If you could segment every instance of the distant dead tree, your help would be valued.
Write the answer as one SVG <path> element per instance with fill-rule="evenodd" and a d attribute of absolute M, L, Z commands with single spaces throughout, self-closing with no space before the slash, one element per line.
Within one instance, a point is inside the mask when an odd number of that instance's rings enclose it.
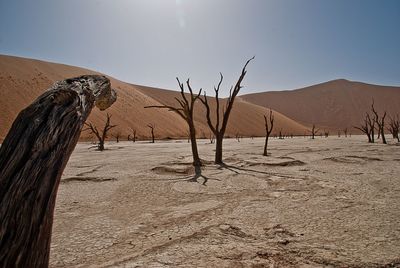
<path fill-rule="evenodd" d="M 117 143 L 119 143 L 119 140 L 121 136 L 121 131 L 116 131 L 115 133 L 111 134 L 116 140 Z"/>
<path fill-rule="evenodd" d="M 374 119 L 376 124 L 377 124 L 378 134 L 378 139 L 380 135 L 381 136 L 383 144 L 387 144 L 387 143 L 384 132 L 385 126 L 385 118 L 387 114 L 385 110 L 384 113 L 380 118 L 377 112 L 374 107 L 374 101 L 371 106 L 372 111 L 374 115 Z"/>
<path fill-rule="evenodd" d="M 241 137 L 239 133 L 238 134 L 237 132 L 235 137 L 238 142 L 240 142 Z"/>
<path fill-rule="evenodd" d="M 347 127 L 343 130 L 345 137 L 346 138 L 347 138 L 348 132 L 348 128 Z"/>
<path fill-rule="evenodd" d="M 107 135 L 108 131 L 113 128 L 117 126 L 115 125 L 111 125 L 110 121 L 111 117 L 112 116 L 107 113 L 106 117 L 107 116 L 105 124 L 102 131 L 99 131 L 96 126 L 91 123 L 91 122 L 84 124 L 88 127 L 83 131 L 89 130 L 90 132 L 91 133 L 95 135 L 98 141 L 98 142 L 97 146 L 99 151 L 103 151 L 104 149 L 104 144 L 105 140 L 108 136 Z"/>
<path fill-rule="evenodd" d="M 137 136 L 137 130 L 133 128 L 130 128 L 132 135 L 132 141 L 135 142 L 136 142 Z"/>
<path fill-rule="evenodd" d="M 151 124 L 153 123 L 147 125 L 147 127 L 149 127 L 151 131 L 151 139 L 152 137 L 151 143 L 154 143 L 155 138 L 154 134 L 155 124 Z"/>
<path fill-rule="evenodd" d="M 369 144 L 370 143 L 374 143 L 374 134 L 375 124 L 375 120 L 371 119 L 369 113 L 366 113 L 363 124 L 360 126 L 355 126 L 353 127 L 361 131 L 365 134 L 367 135 Z"/>
<path fill-rule="evenodd" d="M 190 139 L 191 141 L 190 136 L 190 131 L 187 131 L 186 135 L 187 137 L 187 142 L 190 143 Z"/>
<path fill-rule="evenodd" d="M 271 108 L 269 112 L 269 116 L 268 119 L 266 115 L 264 115 L 264 118 L 265 128 L 266 134 L 265 139 L 264 150 L 263 155 L 266 156 L 268 155 L 267 151 L 268 141 L 273 129 L 274 121 L 274 116 L 272 111 Z"/>
<path fill-rule="evenodd" d="M 210 133 L 209 138 L 211 144 L 213 144 L 215 139 L 215 137 L 213 133 Z"/>
<path fill-rule="evenodd" d="M 316 129 L 315 123 L 314 125 L 313 123 L 312 128 L 310 131 L 311 135 L 311 139 L 315 139 L 315 135 L 319 132 L 319 129 Z"/>
<path fill-rule="evenodd" d="M 189 137 L 191 142 L 191 146 L 193 159 L 193 166 L 201 166 L 202 164 L 198 152 L 196 137 L 196 131 L 195 127 L 193 113 L 194 115 L 194 108 L 196 100 L 201 96 L 202 89 L 200 89 L 198 93 L 194 94 L 188 78 L 186 84 L 190 94 L 189 98 L 185 95 L 184 90 L 184 84 L 180 82 L 179 78 L 176 78 L 180 89 L 180 93 L 181 97 L 179 98 L 175 98 L 180 107 L 176 107 L 167 105 L 153 106 L 147 106 L 144 108 L 165 108 L 176 113 L 185 120 L 188 126 L 189 130 Z"/>
<path fill-rule="evenodd" d="M 212 122 L 211 117 L 211 113 L 207 95 L 204 92 L 204 98 L 200 98 L 206 109 L 206 116 L 208 125 L 211 130 L 214 134 L 216 139 L 216 143 L 215 164 L 222 164 L 223 139 L 228 122 L 231 111 L 236 97 L 242 87 L 241 83 L 247 73 L 246 68 L 250 61 L 254 59 L 254 57 L 247 61 L 243 68 L 240 76 L 234 87 L 231 87 L 228 99 L 223 111 L 222 123 L 220 127 L 220 105 L 219 94 L 220 86 L 223 80 L 223 76 L 220 72 L 220 80 L 217 87 L 214 87 L 215 94 L 216 108 L 216 119 L 215 126 Z"/>
<path fill-rule="evenodd" d="M 110 80 L 104 76 L 94 75 L 86 75 L 57 82 L 40 96 L 32 103 L 18 114 L 0 148 L 0 267 L 48 267 L 49 263 L 51 238 L 55 201 L 61 177 L 69 159 L 79 139 L 84 123 L 91 112 L 93 107 L 97 106 L 100 110 L 105 110 L 116 101 L 116 93 L 111 88 Z"/>
<path fill-rule="evenodd" d="M 400 124 L 399 115 L 397 115 L 393 117 L 389 116 L 389 125 L 388 129 L 394 139 L 397 139 L 398 142 L 400 142 L 399 135 Z"/>
<path fill-rule="evenodd" d="M 280 129 L 279 132 L 279 139 L 284 139 L 284 136 L 282 134 L 282 129 Z"/>

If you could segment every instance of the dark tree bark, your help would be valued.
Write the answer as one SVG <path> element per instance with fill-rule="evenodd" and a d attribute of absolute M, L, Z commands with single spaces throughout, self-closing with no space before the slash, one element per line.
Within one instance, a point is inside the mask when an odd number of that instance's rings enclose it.
<path fill-rule="evenodd" d="M 175 98 L 180 107 L 176 107 L 167 105 L 155 106 L 147 106 L 144 108 L 165 108 L 176 113 L 184 119 L 188 125 L 189 130 L 188 137 L 190 139 L 193 159 L 193 166 L 201 166 L 202 164 L 198 152 L 196 136 L 196 132 L 193 115 L 194 111 L 194 107 L 196 100 L 201 96 L 202 89 L 200 89 L 198 93 L 194 94 L 190 84 L 189 78 L 186 82 L 186 84 L 190 94 L 190 98 L 188 99 L 184 92 L 184 84 L 180 82 L 178 78 L 176 78 L 178 82 L 180 88 L 181 98 Z"/>
<path fill-rule="evenodd" d="M 151 131 L 151 136 L 152 138 L 151 143 L 154 143 L 155 142 L 155 138 L 154 133 L 155 124 L 148 124 L 147 127 L 149 127 Z"/>
<path fill-rule="evenodd" d="M 381 118 L 378 114 L 374 107 L 374 103 L 372 103 L 371 108 L 374 115 L 374 120 L 377 125 L 378 133 L 378 140 L 380 135 L 381 136 L 383 145 L 384 144 L 388 144 L 387 143 L 384 132 L 385 126 L 385 124 L 386 110 Z"/>
<path fill-rule="evenodd" d="M 266 133 L 265 139 L 264 150 L 263 155 L 266 156 L 268 155 L 267 151 L 268 141 L 273 129 L 274 122 L 274 118 L 272 110 L 270 108 L 269 116 L 268 120 L 267 118 L 264 114 L 265 127 Z"/>
<path fill-rule="evenodd" d="M 40 96 L 30 105 L 19 113 L 0 148 L 0 267 L 47 267 L 49 262 L 49 255 L 55 200 L 61 176 L 71 154 L 79 138 L 82 128 L 94 105 L 103 110 L 109 107 L 116 99 L 115 91 L 111 89 L 109 79 L 103 76 L 93 75 L 87 75 L 58 82 Z"/>
<path fill-rule="evenodd" d="M 108 137 L 107 134 L 109 130 L 117 126 L 115 125 L 111 125 L 110 121 L 112 116 L 107 113 L 106 117 L 107 116 L 105 124 L 102 131 L 100 132 L 97 128 L 96 126 L 89 122 L 84 124 L 88 127 L 83 131 L 89 130 L 92 134 L 94 134 L 98 140 L 98 149 L 99 151 L 103 151 L 104 149 L 104 143 L 107 137 Z M 117 143 L 119 138 L 118 136 Z"/>
<path fill-rule="evenodd" d="M 220 123 L 220 105 L 219 94 L 220 86 L 223 80 L 223 76 L 220 72 L 220 80 L 217 87 L 214 87 L 215 94 L 216 108 L 216 121 L 214 125 L 211 119 L 211 113 L 207 95 L 204 92 L 204 99 L 200 98 L 206 109 L 206 116 L 208 125 L 210 129 L 214 134 L 216 139 L 216 143 L 215 164 L 223 164 L 222 156 L 223 144 L 223 140 L 226 129 L 231 111 L 236 97 L 242 87 L 241 83 L 247 73 L 246 68 L 250 61 L 254 59 L 254 57 L 247 61 L 243 68 L 240 76 L 234 87 L 231 87 L 229 97 L 226 105 L 223 110 L 222 121 Z"/>

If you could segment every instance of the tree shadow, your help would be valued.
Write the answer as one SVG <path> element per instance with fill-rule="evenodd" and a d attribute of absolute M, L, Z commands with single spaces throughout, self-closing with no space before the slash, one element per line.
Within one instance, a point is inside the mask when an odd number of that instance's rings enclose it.
<path fill-rule="evenodd" d="M 225 163 L 221 163 L 218 168 L 219 170 L 223 169 L 227 169 L 232 172 L 236 174 L 240 174 L 239 170 L 240 171 L 251 172 L 266 175 L 271 175 L 271 173 L 269 172 L 265 172 L 257 170 L 240 167 L 232 166 L 234 165 L 229 165 Z"/>
<path fill-rule="evenodd" d="M 205 186 L 208 186 L 205 184 L 209 181 L 207 180 L 212 180 L 221 181 L 220 179 L 210 178 L 202 174 L 201 166 L 195 166 L 195 173 L 196 174 L 183 177 L 168 179 L 157 179 L 159 180 L 163 180 L 163 181 L 167 180 L 172 181 L 183 181 L 200 183 Z M 204 181 L 202 183 L 198 180 L 202 178 L 203 178 Z"/>

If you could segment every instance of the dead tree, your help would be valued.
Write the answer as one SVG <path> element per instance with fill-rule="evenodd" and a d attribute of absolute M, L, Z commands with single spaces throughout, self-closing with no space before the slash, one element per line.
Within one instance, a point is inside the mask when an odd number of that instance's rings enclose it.
<path fill-rule="evenodd" d="M 400 124 L 399 115 L 394 116 L 393 118 L 389 116 L 389 125 L 388 129 L 394 139 L 397 139 L 398 142 L 400 142 L 399 135 Z"/>
<path fill-rule="evenodd" d="M 241 83 L 247 73 L 246 68 L 250 61 L 254 59 L 254 57 L 247 61 L 243 68 L 240 76 L 234 87 L 231 87 L 228 99 L 226 105 L 223 107 L 222 122 L 220 122 L 220 105 L 219 94 L 220 86 L 223 80 L 223 76 L 220 72 L 220 80 L 217 87 L 214 87 L 215 94 L 216 108 L 216 121 L 214 125 L 211 119 L 211 113 L 207 95 L 204 92 L 204 98 L 200 98 L 206 109 L 206 116 L 208 125 L 211 130 L 214 134 L 216 139 L 216 143 L 215 164 L 223 164 L 222 158 L 223 144 L 223 140 L 230 114 L 232 110 L 235 99 L 241 88 L 242 88 Z"/>
<path fill-rule="evenodd" d="M 167 105 L 155 106 L 147 106 L 144 108 L 165 108 L 176 113 L 185 120 L 188 125 L 189 130 L 188 137 L 190 139 L 193 159 L 193 166 L 201 166 L 202 164 L 198 152 L 196 136 L 196 131 L 194 121 L 194 108 L 196 100 L 200 97 L 202 90 L 201 88 L 198 93 L 194 95 L 189 79 L 185 82 L 190 94 L 189 98 L 185 95 L 184 90 L 184 84 L 180 82 L 180 81 L 177 77 L 176 79 L 180 88 L 181 98 L 175 98 L 180 107 L 176 107 Z"/>
<path fill-rule="evenodd" d="M 319 132 L 319 129 L 316 129 L 315 123 L 314 125 L 313 123 L 312 128 L 310 131 L 311 135 L 311 139 L 315 139 L 315 135 Z"/>
<path fill-rule="evenodd" d="M 19 113 L 0 148 L 0 267 L 48 267 L 52 227 L 55 202 L 58 188 L 63 171 L 75 146 L 78 141 L 82 128 L 94 105 L 104 111 L 116 101 L 115 91 L 111 89 L 110 80 L 104 76 L 92 75 L 86 75 L 57 82 L 40 96 L 30 105 Z"/>
<path fill-rule="evenodd" d="M 279 134 L 279 139 L 284 139 L 284 136 L 282 134 L 282 129 L 280 129 Z"/>
<path fill-rule="evenodd" d="M 84 131 L 88 130 L 91 133 L 95 135 L 98 141 L 98 142 L 97 146 L 99 151 L 103 151 L 104 149 L 104 143 L 106 139 L 108 136 L 107 135 L 110 129 L 111 129 L 117 126 L 115 125 L 111 125 L 110 121 L 112 116 L 107 113 L 106 117 L 106 121 L 102 131 L 99 131 L 95 125 L 90 122 L 85 124 L 87 127 Z"/>
<path fill-rule="evenodd" d="M 367 135 L 369 144 L 370 143 L 374 143 L 374 137 L 375 121 L 372 119 L 371 119 L 369 114 L 367 112 L 366 115 L 364 119 L 364 122 L 360 127 L 356 126 L 353 127 L 361 131 L 365 134 Z"/>
<path fill-rule="evenodd" d="M 265 128 L 266 134 L 265 139 L 264 150 L 263 155 L 266 156 L 268 155 L 267 150 L 268 141 L 273 129 L 274 122 L 274 118 L 272 110 L 270 108 L 269 117 L 268 119 L 264 114 Z"/>
<path fill-rule="evenodd" d="M 149 127 L 151 131 L 151 139 L 152 137 L 151 143 L 154 143 L 155 142 L 155 138 L 154 134 L 155 124 L 148 124 L 147 127 Z"/>
<path fill-rule="evenodd" d="M 366 116 L 366 120 L 369 127 L 371 142 L 372 143 L 376 142 L 375 141 L 375 120 L 371 118 L 369 114 L 367 112 Z"/>
<path fill-rule="evenodd" d="M 345 137 L 346 138 L 347 138 L 348 132 L 348 128 L 347 127 L 343 130 Z"/>
<path fill-rule="evenodd" d="M 210 143 L 211 144 L 215 143 L 214 142 L 215 137 L 214 134 L 210 133 L 209 137 Z"/>
<path fill-rule="evenodd" d="M 238 142 L 240 142 L 240 139 L 241 137 L 239 133 L 238 134 L 237 132 L 235 137 Z"/>
<path fill-rule="evenodd" d="M 381 136 L 383 144 L 387 144 L 387 143 L 384 132 L 385 126 L 385 124 L 386 110 L 381 118 L 378 114 L 374 107 L 374 103 L 372 103 L 371 108 L 374 115 L 374 120 L 377 125 L 378 135 L 378 140 L 380 135 Z"/>
<path fill-rule="evenodd" d="M 119 143 L 119 139 L 121 138 L 121 132 L 120 131 L 117 131 L 111 135 L 116 139 L 116 142 Z"/>
<path fill-rule="evenodd" d="M 137 130 L 132 128 L 131 127 L 132 137 L 132 141 L 135 142 L 136 142 L 137 136 Z"/>

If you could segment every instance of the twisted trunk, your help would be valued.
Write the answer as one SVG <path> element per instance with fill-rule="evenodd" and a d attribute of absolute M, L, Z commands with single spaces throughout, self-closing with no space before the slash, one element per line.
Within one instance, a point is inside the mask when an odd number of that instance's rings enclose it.
<path fill-rule="evenodd" d="M 19 113 L 4 141 L 0 149 L 0 267 L 48 267 L 53 216 L 56 196 L 61 176 L 71 154 L 79 138 L 81 130 L 95 103 L 101 109 L 106 109 L 115 101 L 116 96 L 111 89 L 109 80 L 102 76 L 84 76 L 66 80 L 57 83 L 29 106 Z"/>

